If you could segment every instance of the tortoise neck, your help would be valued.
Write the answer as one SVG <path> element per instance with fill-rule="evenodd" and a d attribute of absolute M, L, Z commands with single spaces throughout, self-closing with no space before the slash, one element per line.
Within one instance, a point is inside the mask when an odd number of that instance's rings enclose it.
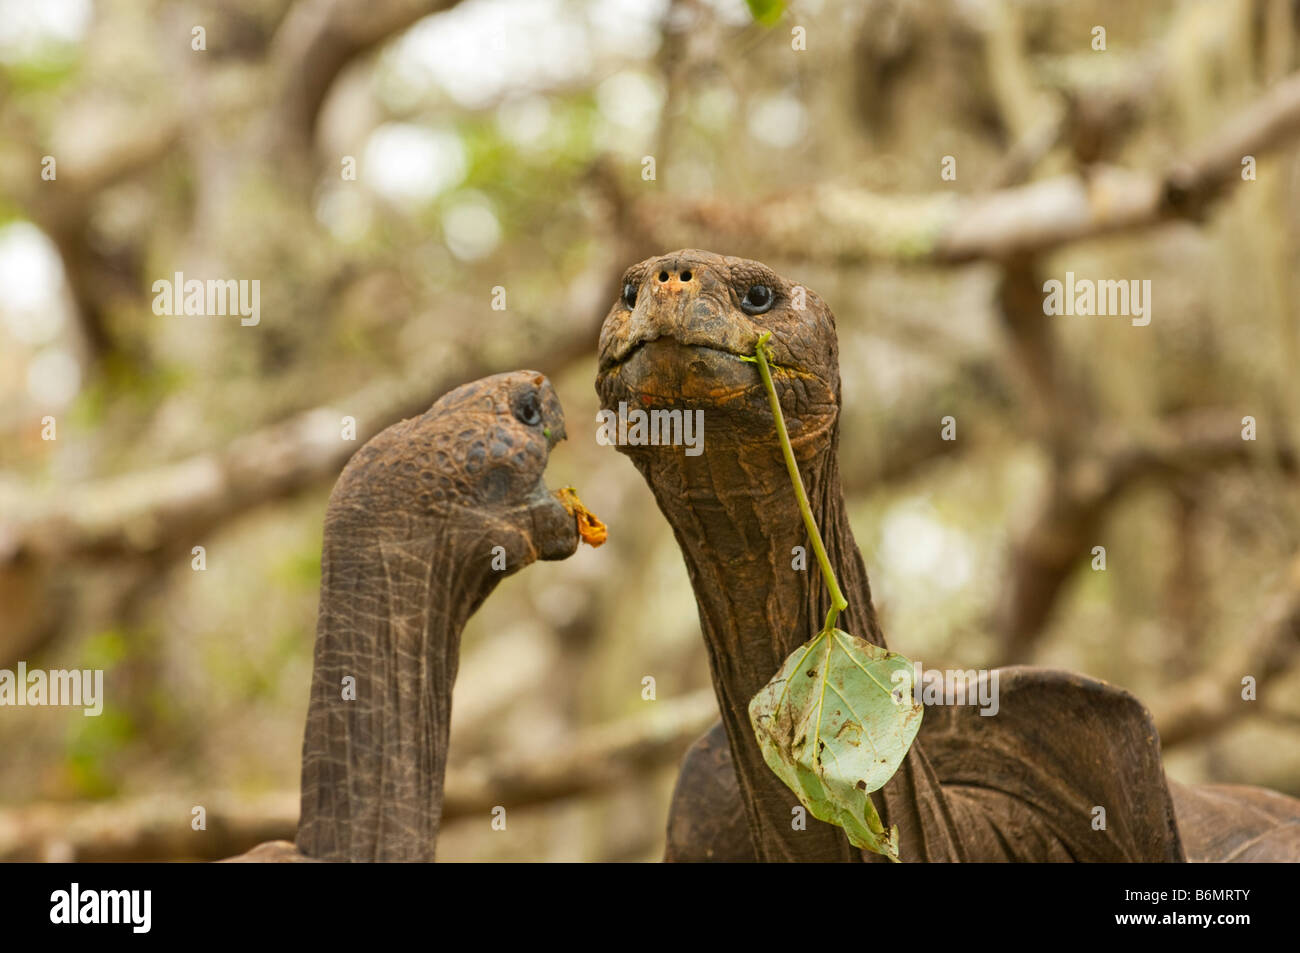
<path fill-rule="evenodd" d="M 733 756 L 752 840 L 760 860 L 767 861 L 857 861 L 865 859 L 837 827 L 807 817 L 807 829 L 795 829 L 792 820 L 799 800 L 766 765 L 748 719 L 748 704 L 796 648 L 819 634 L 831 604 L 775 442 L 767 447 L 740 446 L 734 452 L 707 454 L 694 458 L 662 453 L 635 458 L 677 536 L 697 600 L 715 688 Z M 838 627 L 884 647 L 885 641 L 875 614 L 866 570 L 848 521 L 833 439 L 829 448 L 798 461 L 812 511 L 848 606 L 839 616 Z M 939 786 L 918 745 L 914 744 L 903 766 L 875 801 L 886 824 L 899 824 L 905 856 L 939 859 L 954 852 L 955 836 Z"/>
<path fill-rule="evenodd" d="M 330 861 L 433 861 L 441 818 L 451 702 L 463 627 L 496 582 L 487 560 L 450 560 L 446 554 L 457 550 L 447 538 L 399 544 L 365 540 L 364 531 L 333 530 L 327 520 L 313 677 L 303 750 L 301 808 L 297 847 L 308 856 Z"/>

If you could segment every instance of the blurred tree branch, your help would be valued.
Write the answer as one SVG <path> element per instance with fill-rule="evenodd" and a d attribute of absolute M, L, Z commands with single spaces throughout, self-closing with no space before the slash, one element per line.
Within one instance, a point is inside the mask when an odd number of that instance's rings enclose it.
<path fill-rule="evenodd" d="M 42 180 L 41 156 L 51 148 L 33 122 L 13 108 L 0 109 L 0 129 L 13 153 L 4 185 L 35 223 L 51 237 L 61 256 L 89 356 L 97 361 L 116 349 L 109 325 L 105 289 L 114 287 L 143 298 L 145 289 L 131 287 L 140 262 L 114 259 L 99 248 L 89 228 L 97 197 L 107 188 L 139 175 L 178 151 L 198 114 L 227 116 L 251 105 L 218 84 L 213 98 L 207 74 L 196 72 L 189 80 L 204 109 L 150 115 L 113 134 L 92 140 L 93 150 L 64 159 L 60 154 L 57 180 Z M 382 0 L 361 6 L 338 0 L 300 0 L 288 10 L 264 55 L 264 68 L 271 71 L 278 98 L 264 152 L 244 149 L 244 154 L 271 157 L 277 162 L 307 161 L 317 116 L 336 77 L 350 62 L 430 14 L 454 7 L 460 0 Z M 225 177 L 199 171 L 196 180 L 215 188 Z M 124 258 L 137 258 L 140 249 L 131 248 Z"/>
<path fill-rule="evenodd" d="M 305 154 L 310 146 L 318 114 L 335 79 L 351 61 L 429 15 L 455 7 L 460 0 L 372 0 L 364 5 L 343 0 L 300 0 L 290 10 L 272 40 L 268 61 L 273 64 L 279 91 L 276 121 L 277 141 Z"/>
<path fill-rule="evenodd" d="M 1094 453 L 1083 452 L 1053 468 L 1050 486 L 1029 526 L 1013 544 L 1009 560 L 1010 583 L 1003 598 L 997 630 L 1004 641 L 1000 664 L 1027 662 L 1066 581 L 1080 568 L 1091 547 L 1098 544 L 1100 527 L 1111 507 L 1126 493 L 1144 480 L 1200 475 L 1226 465 L 1268 462 L 1265 452 L 1241 437 L 1240 415 L 1226 410 L 1195 411 L 1166 420 L 1161 428 L 1147 438 L 1102 436 Z M 1296 463 L 1289 448 L 1277 449 L 1273 464 L 1291 473 Z"/>
<path fill-rule="evenodd" d="M 238 438 L 224 448 L 152 469 L 87 483 L 50 496 L 25 489 L 0 493 L 0 567 L 23 560 L 107 559 L 150 555 L 169 545 L 187 551 L 197 537 L 259 505 L 334 478 L 354 451 L 394 421 L 422 413 L 437 397 L 461 383 L 504 368 L 467 349 L 453 356 L 441 351 L 392 378 L 376 381 L 358 391 Z M 531 356 L 528 363 L 554 372 L 587 355 L 598 330 L 595 301 L 586 303 L 550 337 L 547 347 Z M 341 419 L 345 414 L 356 419 L 356 441 L 341 439 Z"/>
<path fill-rule="evenodd" d="M 98 247 L 89 232 L 95 197 L 104 190 L 129 179 L 161 160 L 177 146 L 183 125 L 172 116 L 155 117 L 152 122 L 136 124 L 129 133 L 94 138 L 92 149 L 67 157 L 55 153 L 57 178 L 48 182 L 42 178 L 42 158 L 53 147 L 44 146 L 32 120 L 11 104 L 0 108 L 0 136 L 11 151 L 4 183 L 5 190 L 58 248 L 75 305 L 82 338 L 91 358 L 97 360 L 115 349 L 108 326 L 104 288 L 120 288 L 124 283 L 122 263 Z M 7 98 L 0 90 L 0 104 Z"/>
<path fill-rule="evenodd" d="M 1241 717 L 1267 711 L 1264 681 L 1276 684 L 1295 666 L 1300 645 L 1300 558 L 1290 565 L 1285 590 L 1271 599 L 1259 622 L 1234 647 L 1230 656 L 1212 661 L 1202 673 L 1150 706 L 1155 713 L 1162 746 L 1168 748 L 1217 732 Z M 1244 676 L 1253 676 L 1260 700 L 1247 702 L 1242 697 Z"/>
<path fill-rule="evenodd" d="M 42 804 L 0 811 L 0 861 L 38 861 L 215 860 L 242 853 L 266 841 L 294 839 L 299 807 L 298 792 L 282 792 L 258 798 L 155 797 L 86 804 Z M 442 821 L 478 816 L 487 819 L 493 806 L 503 805 L 512 810 L 611 791 L 654 770 L 675 764 L 686 750 L 719 716 L 712 689 L 653 703 L 641 714 L 588 730 L 564 748 L 519 759 L 493 758 L 448 771 Z M 192 807 L 205 806 L 207 830 L 191 830 Z"/>
<path fill-rule="evenodd" d="M 887 259 L 913 263 L 954 264 L 978 260 L 1004 260 L 1020 254 L 1040 253 L 1068 243 L 1152 226 L 1174 219 L 1200 219 L 1208 204 L 1239 180 L 1243 155 L 1263 156 L 1290 143 L 1300 132 L 1300 74 L 1291 75 L 1160 174 L 1133 172 L 1110 166 L 1094 166 L 1088 176 L 1060 176 L 971 198 L 948 193 L 898 197 L 833 184 L 739 205 L 713 200 L 676 200 L 659 195 L 639 201 L 635 211 L 643 229 L 663 247 L 675 247 L 685 242 L 725 247 L 749 256 L 850 263 Z"/>

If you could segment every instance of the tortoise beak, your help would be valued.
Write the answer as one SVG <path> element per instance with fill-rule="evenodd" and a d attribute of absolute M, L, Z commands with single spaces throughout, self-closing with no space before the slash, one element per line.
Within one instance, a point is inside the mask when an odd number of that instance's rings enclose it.
<path fill-rule="evenodd" d="M 704 408 L 723 406 L 740 402 L 751 403 L 760 411 L 766 407 L 761 381 L 755 365 L 741 360 L 739 355 L 723 349 L 699 344 L 683 344 L 669 336 L 639 343 L 622 362 L 604 371 L 598 384 L 603 383 L 622 398 L 632 397 L 645 406 L 665 405 Z"/>
<path fill-rule="evenodd" d="M 566 509 L 546 485 L 543 472 L 538 477 L 537 483 L 529 497 L 528 502 L 532 525 L 532 542 L 539 558 L 543 560 L 559 560 L 569 557 L 576 551 L 579 540 L 577 521 Z M 547 459 L 558 443 L 567 438 L 564 414 L 553 387 L 543 374 L 536 373 L 533 382 L 542 394 L 542 412 L 543 434 L 547 443 Z"/>
<path fill-rule="evenodd" d="M 532 523 L 532 541 L 540 559 L 548 561 L 566 559 L 577 550 L 579 535 L 577 520 L 550 491 L 540 478 L 530 502 L 530 512 Z"/>

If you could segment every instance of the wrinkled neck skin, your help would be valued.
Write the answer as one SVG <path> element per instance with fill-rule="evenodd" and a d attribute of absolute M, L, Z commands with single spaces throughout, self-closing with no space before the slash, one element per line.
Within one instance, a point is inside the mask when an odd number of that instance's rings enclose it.
<path fill-rule="evenodd" d="M 687 458 L 678 447 L 630 452 L 646 478 L 682 549 L 698 604 L 716 693 L 731 747 L 754 847 L 762 861 L 881 861 L 885 858 L 853 848 L 839 828 L 808 817 L 806 831 L 792 828 L 797 798 L 765 764 L 748 719 L 749 700 L 771 679 L 791 652 L 820 632 L 830 604 L 774 435 L 770 443 L 740 442 L 721 449 L 711 440 L 707 453 Z M 827 552 L 849 604 L 837 622 L 838 627 L 884 647 L 885 642 L 876 619 L 865 567 L 849 525 L 839 477 L 836 434 L 817 451 L 795 442 L 801 473 Z M 898 824 L 903 861 L 963 860 L 954 822 L 941 788 L 918 743 L 914 743 L 898 772 L 873 799 L 886 826 Z M 805 547 L 807 570 L 793 569 L 795 545 Z"/>
<path fill-rule="evenodd" d="M 491 571 L 490 545 L 463 538 L 464 531 L 444 527 L 435 537 L 400 543 L 364 539 L 374 528 L 339 520 L 327 524 L 322 563 L 322 587 L 311 693 L 303 752 L 301 814 L 296 847 L 310 857 L 331 861 L 433 861 L 441 816 L 452 693 L 463 627 L 503 574 Z M 345 698 L 344 678 L 355 678 L 355 699 Z"/>

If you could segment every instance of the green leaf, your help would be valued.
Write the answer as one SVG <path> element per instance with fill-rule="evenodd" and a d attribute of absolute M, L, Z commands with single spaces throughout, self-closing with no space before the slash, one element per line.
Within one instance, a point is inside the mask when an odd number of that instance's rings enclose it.
<path fill-rule="evenodd" d="M 783 14 L 785 5 L 783 0 L 746 0 L 747 6 L 754 20 L 762 25 L 769 26 L 775 23 Z"/>
<path fill-rule="evenodd" d="M 913 666 L 911 660 L 835 628 L 826 630 L 791 654 L 775 677 L 749 703 L 750 720 L 766 762 L 815 817 L 843 828 L 853 845 L 899 860 L 897 826 L 886 832 L 868 795 L 882 787 L 898 769 L 919 729 L 924 709 L 913 697 Z"/>
<path fill-rule="evenodd" d="M 750 721 L 768 766 L 791 788 L 814 817 L 842 827 L 853 844 L 899 861 L 898 827 L 886 832 L 869 796 L 894 774 L 916 735 L 924 709 L 913 700 L 913 665 L 908 659 L 834 628 L 839 613 L 848 607 L 824 547 L 801 478 L 771 374 L 770 332 L 764 331 L 756 339 L 754 362 L 758 365 L 774 418 L 775 428 L 801 514 L 832 601 L 821 633 L 787 658 L 780 671 L 749 703 Z"/>

